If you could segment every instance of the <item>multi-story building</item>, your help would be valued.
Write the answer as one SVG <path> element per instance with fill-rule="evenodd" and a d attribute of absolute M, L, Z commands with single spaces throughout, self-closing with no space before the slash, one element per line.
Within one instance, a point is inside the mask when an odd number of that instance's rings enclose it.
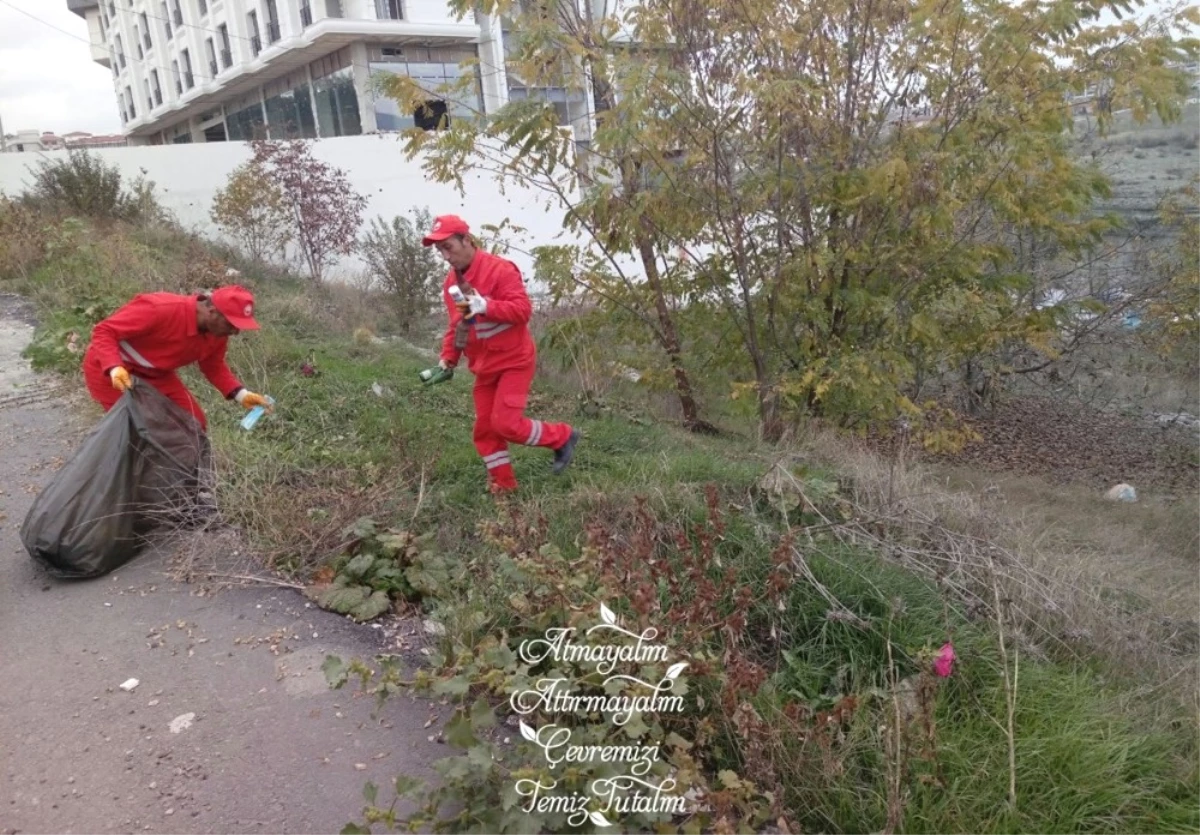
<path fill-rule="evenodd" d="M 372 77 L 382 72 L 410 76 L 431 91 L 432 106 L 423 112 L 446 113 L 453 119 L 491 112 L 511 99 L 537 96 L 553 102 L 563 124 L 572 126 L 581 143 L 590 136 L 590 96 L 560 88 L 526 89 L 513 73 L 506 72 L 504 38 L 509 24 L 481 13 L 464 20 L 455 19 L 444 0 L 66 0 L 69 8 L 88 22 L 93 59 L 112 70 L 119 113 L 130 144 L 150 144 L 344 136 L 422 126 L 420 114 L 402 113 L 394 101 L 373 92 Z M 434 90 L 466 73 L 475 76 L 474 93 L 454 101 L 440 101 Z M 462 61 L 478 57 L 478 66 L 463 68 Z"/>
<path fill-rule="evenodd" d="M 69 149 L 84 149 L 110 147 L 121 147 L 129 144 L 123 135 L 95 135 L 85 132 L 71 132 L 60 136 L 50 132 L 20 131 L 15 134 L 7 134 L 0 138 L 0 151 L 13 152 L 27 152 Z"/>

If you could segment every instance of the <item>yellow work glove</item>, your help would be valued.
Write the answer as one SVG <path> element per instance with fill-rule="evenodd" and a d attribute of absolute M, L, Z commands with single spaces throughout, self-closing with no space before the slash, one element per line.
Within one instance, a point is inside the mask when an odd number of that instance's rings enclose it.
<path fill-rule="evenodd" d="M 113 388 L 121 392 L 129 390 L 133 385 L 133 380 L 129 372 L 124 368 L 120 366 L 116 366 L 110 370 L 109 374 Z"/>
<path fill-rule="evenodd" d="M 258 406 L 262 406 L 270 410 L 270 404 L 265 396 L 243 389 L 235 397 L 236 402 L 248 410 Z"/>

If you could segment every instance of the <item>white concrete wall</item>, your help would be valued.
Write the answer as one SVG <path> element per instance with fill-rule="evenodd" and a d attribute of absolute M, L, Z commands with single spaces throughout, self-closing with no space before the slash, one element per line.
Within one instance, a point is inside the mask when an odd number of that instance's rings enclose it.
<path fill-rule="evenodd" d="M 501 224 L 507 219 L 510 226 L 524 227 L 524 233 L 505 232 L 506 241 L 514 248 L 508 255 L 520 268 L 527 279 L 532 279 L 532 258 L 527 254 L 534 246 L 572 241 L 562 229 L 563 214 L 544 193 L 507 186 L 503 195 L 491 175 L 469 174 L 465 179 L 466 196 L 460 196 L 452 185 L 432 182 L 423 173 L 417 160 L 406 161 L 401 140 L 392 134 L 317 140 L 314 155 L 347 171 L 354 188 L 369 199 L 363 227 L 375 216 L 408 215 L 413 207 L 427 207 L 434 215 L 452 213 L 462 215 L 475 231 L 485 224 Z M 162 203 L 176 215 L 182 226 L 212 238 L 220 237 L 208 216 L 214 193 L 223 186 L 230 171 L 250 157 L 248 146 L 242 143 L 207 143 L 203 144 L 104 148 L 94 152 L 106 162 L 117 165 L 130 180 L 142 171 L 157 184 Z M 62 159 L 65 151 L 0 155 L 0 193 L 17 195 L 32 178 L 28 170 L 41 159 Z M 330 279 L 348 278 L 363 267 L 360 261 L 352 255 L 330 271 Z"/>
<path fill-rule="evenodd" d="M 468 15 L 461 20 L 453 14 L 445 0 L 406 0 L 403 5 L 405 19 L 412 22 L 429 23 L 464 23 L 471 24 L 475 22 L 472 16 Z"/>

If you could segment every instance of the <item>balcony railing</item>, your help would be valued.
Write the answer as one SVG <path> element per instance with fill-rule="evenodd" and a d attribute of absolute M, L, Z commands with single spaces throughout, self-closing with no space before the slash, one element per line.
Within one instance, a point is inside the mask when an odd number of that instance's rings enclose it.
<path fill-rule="evenodd" d="M 224 68 L 229 68 L 232 64 L 232 57 L 230 49 L 221 49 L 221 60 Z"/>
<path fill-rule="evenodd" d="M 268 43 L 272 44 L 280 40 L 281 36 L 280 27 L 278 21 L 272 21 L 267 23 L 266 27 Z"/>

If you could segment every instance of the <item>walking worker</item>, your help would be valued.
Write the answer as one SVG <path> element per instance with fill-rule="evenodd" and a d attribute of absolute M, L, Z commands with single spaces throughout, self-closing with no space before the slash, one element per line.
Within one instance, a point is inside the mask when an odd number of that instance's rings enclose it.
<path fill-rule="evenodd" d="M 443 287 L 443 297 L 450 317 L 438 365 L 444 369 L 454 369 L 463 353 L 475 378 L 474 395 L 476 418 L 472 440 L 487 469 L 491 493 L 506 493 L 518 487 L 508 450 L 509 443 L 554 449 L 553 473 L 561 473 L 570 463 L 581 433 L 567 424 L 528 419 L 524 413 L 535 371 L 536 349 L 528 325 L 533 310 L 517 266 L 509 261 L 477 248 L 466 222 L 455 214 L 436 217 L 431 230 L 423 239 L 423 246 L 435 246 L 451 267 Z"/>
<path fill-rule="evenodd" d="M 91 397 L 108 412 L 135 380 L 144 380 L 197 419 L 204 431 L 208 428 L 204 411 L 176 373 L 179 368 L 194 363 L 221 394 L 247 409 L 270 405 L 265 397 L 245 389 L 226 364 L 227 338 L 244 330 L 255 330 L 260 327 L 254 318 L 254 296 L 240 285 L 219 287 L 210 294 L 184 295 L 162 292 L 140 294 L 95 326 L 83 364 L 85 381 Z"/>

